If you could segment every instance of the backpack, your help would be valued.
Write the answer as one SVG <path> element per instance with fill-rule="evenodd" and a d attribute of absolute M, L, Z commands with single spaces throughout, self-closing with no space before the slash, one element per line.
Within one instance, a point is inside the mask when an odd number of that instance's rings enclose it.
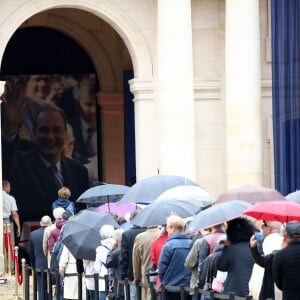
<path fill-rule="evenodd" d="M 61 241 L 57 241 L 54 245 L 52 255 L 51 253 L 50 266 L 50 271 L 53 272 L 59 272 L 59 262 L 60 258 L 63 248 L 63 243 Z"/>
<path fill-rule="evenodd" d="M 117 268 L 119 264 L 119 253 L 120 253 L 119 249 L 113 249 L 115 250 L 110 250 L 107 254 L 107 256 L 105 266 L 108 268 Z"/>

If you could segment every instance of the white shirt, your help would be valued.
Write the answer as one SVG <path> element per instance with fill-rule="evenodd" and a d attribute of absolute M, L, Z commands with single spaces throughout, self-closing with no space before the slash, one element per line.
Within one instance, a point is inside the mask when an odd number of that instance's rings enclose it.
<path fill-rule="evenodd" d="M 5 219 L 10 217 L 12 211 L 17 211 L 18 209 L 17 207 L 15 198 L 4 191 L 2 191 L 3 205 L 3 218 L 5 218 Z"/>

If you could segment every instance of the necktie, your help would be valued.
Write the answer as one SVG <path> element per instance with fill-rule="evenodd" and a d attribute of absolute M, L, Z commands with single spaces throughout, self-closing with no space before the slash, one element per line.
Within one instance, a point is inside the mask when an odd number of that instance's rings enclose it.
<path fill-rule="evenodd" d="M 61 177 L 60 176 L 58 172 L 57 166 L 55 164 L 51 164 L 51 166 L 50 167 L 52 172 L 54 176 L 55 186 L 56 184 L 57 189 L 59 189 L 63 186 L 63 182 Z"/>
<path fill-rule="evenodd" d="M 96 154 L 93 144 L 93 135 L 95 131 L 96 130 L 92 128 L 88 128 L 87 131 L 87 137 L 85 143 L 87 151 L 87 154 L 88 158 L 94 156 Z"/>

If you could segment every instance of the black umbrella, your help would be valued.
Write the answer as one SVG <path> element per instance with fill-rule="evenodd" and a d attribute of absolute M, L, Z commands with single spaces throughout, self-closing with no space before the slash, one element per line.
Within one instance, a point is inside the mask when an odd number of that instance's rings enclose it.
<path fill-rule="evenodd" d="M 252 205 L 251 203 L 245 201 L 237 200 L 232 200 L 222 203 L 215 204 L 206 209 L 201 211 L 195 215 L 192 221 L 188 225 L 186 229 L 187 232 L 191 232 L 193 231 L 211 227 L 212 226 L 217 225 L 235 218 L 240 216 L 246 209 Z"/>
<path fill-rule="evenodd" d="M 157 175 L 150 177 L 137 182 L 126 192 L 119 202 L 120 203 L 126 203 L 130 202 L 137 203 L 143 203 L 147 204 L 152 203 L 164 192 L 169 189 L 178 186 L 189 185 L 198 186 L 198 184 L 187 178 L 175 175 Z"/>
<path fill-rule="evenodd" d="M 198 211 L 199 211 L 199 207 L 195 205 L 185 201 L 177 200 L 166 200 L 152 203 L 147 206 L 134 217 L 131 221 L 132 224 L 142 227 L 146 227 L 166 224 L 167 219 L 170 215 L 175 214 L 180 217 L 185 218 L 189 217 L 193 215 Z"/>
<path fill-rule="evenodd" d="M 90 210 L 83 210 L 73 217 L 67 221 L 63 228 L 62 233 L 62 242 L 69 250 L 75 258 L 82 259 L 95 260 L 96 256 L 96 249 L 100 244 L 100 237 L 99 233 L 100 229 L 103 225 L 108 224 L 118 228 L 119 226 L 118 224 L 111 214 L 95 212 Z"/>

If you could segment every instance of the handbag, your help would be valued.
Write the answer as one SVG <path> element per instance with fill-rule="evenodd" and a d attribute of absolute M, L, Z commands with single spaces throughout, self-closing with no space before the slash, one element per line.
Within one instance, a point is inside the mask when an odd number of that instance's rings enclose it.
<path fill-rule="evenodd" d="M 215 291 L 219 293 L 222 293 L 223 289 L 223 286 L 227 276 L 227 272 L 220 271 L 218 270 L 215 278 L 213 278 L 212 285 L 212 289 Z"/>
<path fill-rule="evenodd" d="M 214 278 L 212 282 L 212 290 L 216 291 L 214 292 L 222 293 L 223 287 L 223 282 L 220 281 L 216 278 Z"/>

